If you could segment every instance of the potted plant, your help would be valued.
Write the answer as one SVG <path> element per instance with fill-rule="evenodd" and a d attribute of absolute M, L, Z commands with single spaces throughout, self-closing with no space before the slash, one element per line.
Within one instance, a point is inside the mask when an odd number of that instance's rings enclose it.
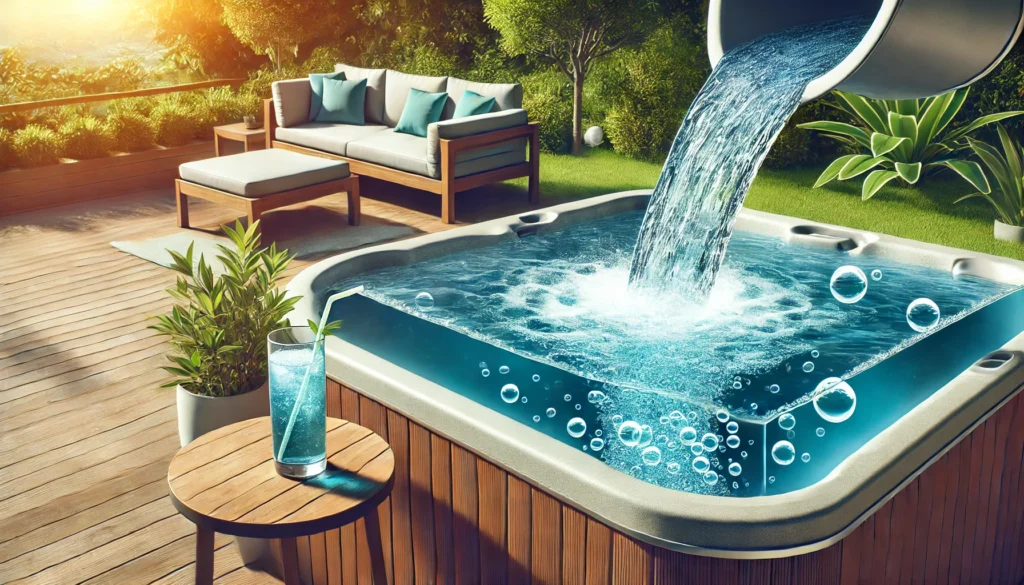
<path fill-rule="evenodd" d="M 195 263 L 192 244 L 184 255 L 168 249 L 173 261 L 171 268 L 179 273 L 175 286 L 167 291 L 178 301 L 168 314 L 159 316 L 151 328 L 170 337 L 174 351 L 167 357 L 173 364 L 163 368 L 176 377 L 164 387 L 176 386 L 179 435 L 182 447 L 203 434 L 232 423 L 269 414 L 266 335 L 271 331 L 286 325 L 285 318 L 297 301 L 276 288 L 276 283 L 292 259 L 286 251 L 277 251 L 275 245 L 261 249 L 257 220 L 246 231 L 238 221 L 233 228 L 224 225 L 224 231 L 234 244 L 233 248 L 221 245 L 217 259 L 222 267 L 217 274 L 202 255 Z"/>
<path fill-rule="evenodd" d="M 1024 243 L 1024 152 L 1019 141 L 1012 138 L 1001 124 L 996 126 L 1002 150 L 983 142 L 968 138 L 968 142 L 972 150 L 986 168 L 986 188 L 961 198 L 955 202 L 982 197 L 994 208 L 998 216 L 994 223 L 994 237 L 999 240 Z"/>

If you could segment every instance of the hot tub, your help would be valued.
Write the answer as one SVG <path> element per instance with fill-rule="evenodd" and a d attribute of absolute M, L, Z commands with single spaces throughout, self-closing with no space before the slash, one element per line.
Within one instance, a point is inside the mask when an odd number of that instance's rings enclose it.
<path fill-rule="evenodd" d="M 747 210 L 740 213 L 730 255 L 760 254 L 776 264 L 737 267 L 740 289 L 769 286 L 745 280 L 770 269 L 784 311 L 759 314 L 760 347 L 778 347 L 783 353 L 747 363 L 749 346 L 731 347 L 727 328 L 708 356 L 664 345 L 650 359 L 696 359 L 690 387 L 725 379 L 711 392 L 667 387 L 645 369 L 609 372 L 594 367 L 595 360 L 560 356 L 558 347 L 497 329 L 503 315 L 476 321 L 472 299 L 486 293 L 447 295 L 455 280 L 436 284 L 430 299 L 417 295 L 433 289 L 413 267 L 446 262 L 508 284 L 509 274 L 491 274 L 472 259 L 515 254 L 523 242 L 575 233 L 591 234 L 590 255 L 618 245 L 613 233 L 644 210 L 650 193 L 628 191 L 345 254 L 306 269 L 289 284 L 289 292 L 303 297 L 290 319 L 295 324 L 318 318 L 330 290 L 369 282 L 368 293 L 342 301 L 331 316 L 346 321 L 340 333 L 326 342 L 329 410 L 382 432 L 396 449 L 396 491 L 381 519 L 392 530 L 387 562 L 396 583 L 451 578 L 470 583 L 533 575 L 534 582 L 647 582 L 664 575 L 658 582 L 721 582 L 722 571 L 744 575 L 785 570 L 795 582 L 801 566 L 822 583 L 853 575 L 876 583 L 906 573 L 963 575 L 970 582 L 1019 583 L 1024 567 L 1018 557 L 1024 507 L 1017 504 L 1024 437 L 1016 394 L 1024 382 L 1024 263 L 1011 260 Z M 891 318 L 915 297 L 928 295 L 943 309 L 940 324 L 920 333 L 903 322 L 840 345 L 829 345 L 829 333 Z M 862 266 L 873 301 L 846 304 L 828 298 L 828 271 L 846 265 Z M 840 378 L 856 392 L 856 408 L 837 419 L 812 397 L 824 378 Z M 356 572 L 357 555 L 332 557 L 331 547 L 346 548 L 345 532 L 311 539 L 312 561 Z M 815 328 L 797 343 L 786 337 L 787 323 L 814 320 Z M 650 436 L 620 438 L 624 418 L 650 426 Z M 807 307 L 786 296 L 786 288 L 809 287 Z M 729 371 L 736 355 L 749 371 Z M 820 270 L 789 262 L 789 253 Z M 512 318 L 536 316 L 526 308 Z M 742 293 L 728 303 L 749 302 Z M 780 456 L 781 442 L 793 448 Z"/>

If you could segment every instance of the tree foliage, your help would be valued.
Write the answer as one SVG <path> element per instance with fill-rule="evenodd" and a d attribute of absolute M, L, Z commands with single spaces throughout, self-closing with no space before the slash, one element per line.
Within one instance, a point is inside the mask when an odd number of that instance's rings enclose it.
<path fill-rule="evenodd" d="M 275 0 L 271 2 L 260 0 L 222 0 L 224 22 L 239 40 L 258 54 L 267 55 L 279 71 L 286 60 L 297 57 L 300 45 L 329 34 L 338 34 L 343 28 L 345 6 L 350 6 L 342 0 Z"/>
<path fill-rule="evenodd" d="M 261 59 L 256 53 L 237 38 L 223 21 L 224 12 L 221 0 L 150 0 L 146 5 L 147 15 L 154 26 L 156 42 L 168 48 L 167 58 L 176 68 L 201 75 L 233 77 L 243 75 L 256 68 Z"/>
<path fill-rule="evenodd" d="M 484 15 L 488 23 L 501 34 L 501 47 L 510 55 L 537 54 L 554 63 L 573 83 L 573 152 L 579 152 L 582 141 L 582 103 L 585 78 L 595 60 L 612 53 L 622 47 L 642 41 L 651 25 L 658 16 L 657 4 L 649 0 L 484 0 Z"/>

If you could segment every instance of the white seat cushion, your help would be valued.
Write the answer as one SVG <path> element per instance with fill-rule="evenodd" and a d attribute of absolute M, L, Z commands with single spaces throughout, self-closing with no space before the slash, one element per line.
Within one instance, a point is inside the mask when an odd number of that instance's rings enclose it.
<path fill-rule="evenodd" d="M 426 138 L 395 132 L 392 128 L 353 142 L 348 145 L 348 157 L 425 176 L 436 178 L 440 176 L 438 164 L 428 156 Z"/>
<path fill-rule="evenodd" d="M 276 128 L 275 139 L 288 143 L 342 156 L 347 156 L 347 146 L 350 142 L 361 139 L 376 133 L 388 130 L 388 126 L 378 125 L 366 125 L 362 126 L 342 124 L 309 123 L 287 128 Z"/>
<path fill-rule="evenodd" d="M 267 149 L 180 164 L 179 173 L 182 180 L 229 193 L 251 198 L 297 189 L 350 176 L 348 162 L 324 159 L 279 149 Z"/>

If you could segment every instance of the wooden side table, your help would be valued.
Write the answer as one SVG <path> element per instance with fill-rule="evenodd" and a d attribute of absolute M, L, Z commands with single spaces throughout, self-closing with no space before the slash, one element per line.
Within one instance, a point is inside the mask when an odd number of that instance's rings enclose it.
<path fill-rule="evenodd" d="M 195 583 L 205 585 L 213 583 L 214 533 L 280 540 L 286 585 L 300 585 L 295 538 L 324 532 L 364 519 L 374 585 L 387 584 L 377 508 L 390 494 L 394 480 L 394 456 L 388 444 L 380 437 L 362 426 L 341 419 L 327 418 L 327 470 L 318 476 L 301 482 L 285 478 L 276 473 L 273 460 L 270 417 L 262 417 L 230 425 L 202 436 L 180 450 L 170 462 L 168 477 L 171 501 L 177 510 L 197 526 Z"/>
<path fill-rule="evenodd" d="M 266 147 L 265 129 L 261 128 L 251 129 L 246 128 L 244 123 L 235 123 L 230 125 L 216 126 L 214 129 L 214 136 L 215 156 L 221 156 L 221 146 L 223 140 L 237 141 L 242 143 L 244 152 L 261 149 Z"/>

